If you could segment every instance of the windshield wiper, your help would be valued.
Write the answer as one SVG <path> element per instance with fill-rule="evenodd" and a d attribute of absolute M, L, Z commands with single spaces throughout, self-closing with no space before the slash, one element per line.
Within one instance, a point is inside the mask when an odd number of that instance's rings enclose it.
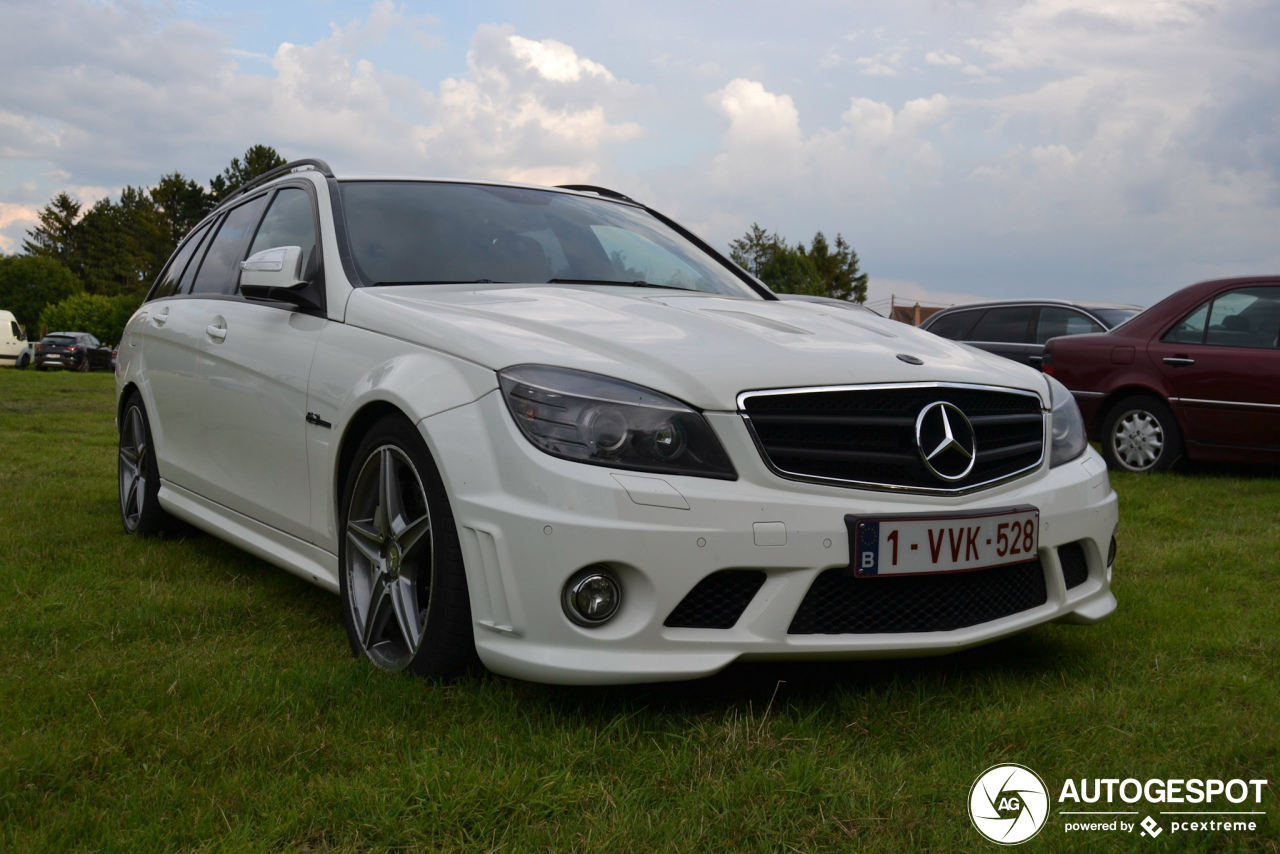
<path fill-rule="evenodd" d="M 629 281 L 615 280 L 563 278 L 553 278 L 548 280 L 547 284 L 572 284 L 595 285 L 614 285 L 662 289 L 669 289 L 686 291 L 691 289 L 670 285 L 658 284 L 640 280 Z"/>
<path fill-rule="evenodd" d="M 494 280 L 481 278 L 474 280 L 459 280 L 455 279 L 445 280 L 417 280 L 395 281 L 381 281 L 374 283 L 373 287 L 386 286 L 415 285 L 471 284 L 506 284 L 509 282 L 499 282 Z"/>

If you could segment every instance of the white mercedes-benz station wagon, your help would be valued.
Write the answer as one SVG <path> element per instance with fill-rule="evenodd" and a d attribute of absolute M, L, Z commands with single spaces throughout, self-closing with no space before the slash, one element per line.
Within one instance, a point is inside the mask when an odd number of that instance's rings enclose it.
<path fill-rule="evenodd" d="M 120 502 L 125 531 L 146 536 L 177 517 L 338 594 L 352 649 L 381 669 L 449 677 L 477 659 L 496 673 L 555 683 L 618 683 L 701 677 L 741 660 L 912 656 L 957 651 L 1052 621 L 1089 624 L 1111 615 L 1117 500 L 1070 393 L 1044 374 L 889 320 L 815 303 L 779 300 L 757 280 L 667 217 L 610 190 L 584 186 L 549 188 L 450 180 L 342 179 L 313 159 L 288 164 L 241 188 L 187 236 L 127 327 L 117 368 Z"/>

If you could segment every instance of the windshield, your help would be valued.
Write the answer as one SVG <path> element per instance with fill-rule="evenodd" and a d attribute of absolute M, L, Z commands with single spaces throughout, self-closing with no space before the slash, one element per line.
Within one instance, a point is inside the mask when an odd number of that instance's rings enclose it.
<path fill-rule="evenodd" d="M 1089 310 L 1105 323 L 1108 329 L 1114 328 L 1120 324 L 1130 319 L 1140 313 L 1140 309 L 1092 308 Z"/>
<path fill-rule="evenodd" d="M 760 298 L 757 293 L 715 259 L 643 209 L 627 204 L 543 190 L 441 182 L 354 181 L 340 184 L 352 254 L 361 277 L 370 284 L 518 283 L 633 284 Z"/>

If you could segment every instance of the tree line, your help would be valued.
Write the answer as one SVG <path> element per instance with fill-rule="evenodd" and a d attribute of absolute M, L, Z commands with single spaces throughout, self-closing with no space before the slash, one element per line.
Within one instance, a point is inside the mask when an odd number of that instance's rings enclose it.
<path fill-rule="evenodd" d="M 0 307 L 12 311 L 31 337 L 46 330 L 84 331 L 111 345 L 119 341 L 125 325 L 183 236 L 241 184 L 287 161 L 272 146 L 254 145 L 209 181 L 208 188 L 176 172 L 164 175 L 151 188 L 126 186 L 115 201 L 107 197 L 86 208 L 66 192 L 58 193 L 38 214 L 38 224 L 29 230 L 21 254 L 0 257 Z"/>
<path fill-rule="evenodd" d="M 730 256 L 739 265 L 763 281 L 775 292 L 821 296 L 864 303 L 866 299 L 868 275 L 860 271 L 858 255 L 841 235 L 837 235 L 833 246 L 821 231 L 816 233 L 808 247 L 802 241 L 792 247 L 775 232 L 771 234 L 754 222 L 745 235 L 730 244 Z"/>

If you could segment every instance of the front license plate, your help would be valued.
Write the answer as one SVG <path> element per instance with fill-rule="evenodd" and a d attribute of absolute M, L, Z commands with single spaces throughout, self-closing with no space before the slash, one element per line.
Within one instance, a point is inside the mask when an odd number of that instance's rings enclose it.
<path fill-rule="evenodd" d="M 1024 562 L 1035 558 L 1038 550 L 1039 511 L 1033 506 L 1020 506 L 960 515 L 882 517 L 847 517 L 852 543 L 853 568 L 859 577 L 955 572 L 988 568 Z"/>

